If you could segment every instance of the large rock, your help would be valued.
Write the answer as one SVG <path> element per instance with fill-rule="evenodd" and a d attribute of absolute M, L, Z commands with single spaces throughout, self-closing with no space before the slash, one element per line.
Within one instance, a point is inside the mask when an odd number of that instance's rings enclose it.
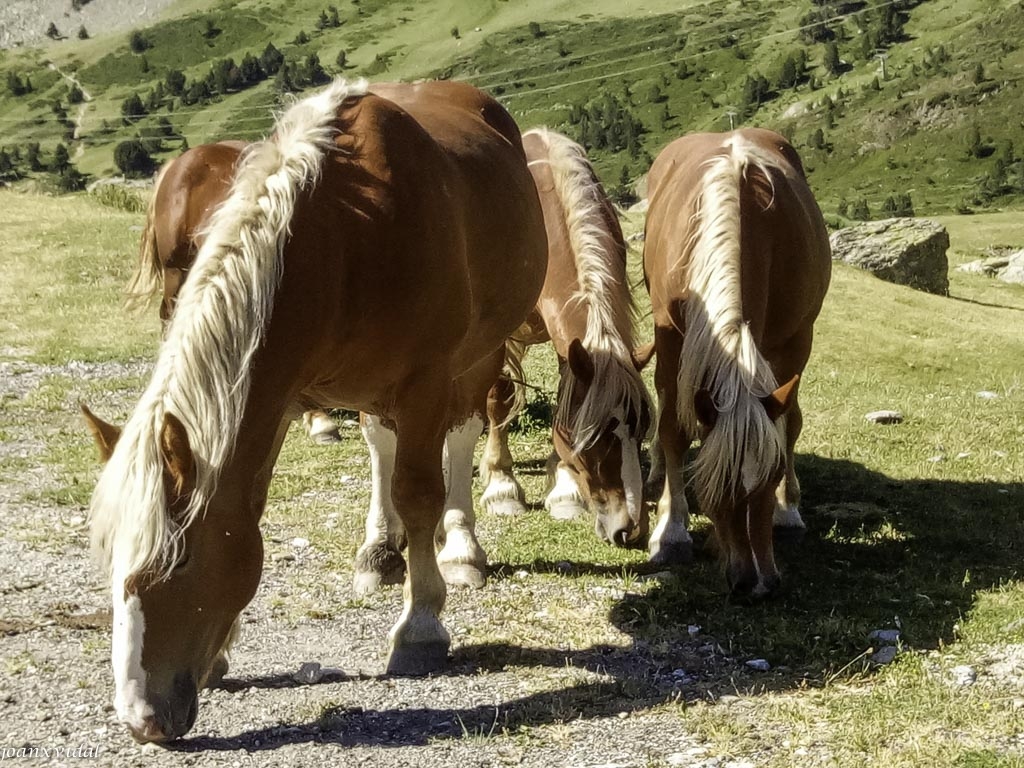
<path fill-rule="evenodd" d="M 884 280 L 941 295 L 948 295 L 948 262 L 946 253 L 949 247 L 949 237 L 945 227 L 928 219 L 894 218 L 878 221 L 868 222 L 834 232 L 831 236 L 833 258 L 866 270 Z"/>
<path fill-rule="evenodd" d="M 1006 255 L 994 256 L 974 261 L 962 265 L 956 270 L 968 273 L 983 275 L 996 278 L 1007 283 L 1024 284 L 1024 249 L 1012 252 Z"/>

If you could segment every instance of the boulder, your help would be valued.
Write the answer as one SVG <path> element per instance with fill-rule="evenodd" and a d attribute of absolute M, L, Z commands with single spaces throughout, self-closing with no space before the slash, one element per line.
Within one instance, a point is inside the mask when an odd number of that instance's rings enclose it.
<path fill-rule="evenodd" d="M 1020 250 L 1009 256 L 1007 265 L 997 271 L 996 276 L 999 280 L 1004 282 L 1024 285 L 1024 250 Z"/>
<path fill-rule="evenodd" d="M 1004 282 L 1016 284 L 1024 284 L 1024 248 L 1004 255 L 993 256 L 963 264 L 956 270 L 968 273 L 994 277 Z"/>
<path fill-rule="evenodd" d="M 834 232 L 830 238 L 833 258 L 866 270 L 884 280 L 941 295 L 948 295 L 948 262 L 946 253 L 949 247 L 949 237 L 945 227 L 928 219 L 894 218 L 878 221 L 868 222 Z"/>

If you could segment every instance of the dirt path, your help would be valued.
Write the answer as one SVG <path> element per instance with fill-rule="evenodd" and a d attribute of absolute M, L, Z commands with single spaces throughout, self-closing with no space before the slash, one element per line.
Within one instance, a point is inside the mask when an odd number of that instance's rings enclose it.
<path fill-rule="evenodd" d="M 365 599 L 353 595 L 349 567 L 338 567 L 321 539 L 329 520 L 311 519 L 300 528 L 270 507 L 263 527 L 267 551 L 264 576 L 254 601 L 243 613 L 243 631 L 224 687 L 202 693 L 199 718 L 192 733 L 170 751 L 134 745 L 112 712 L 108 592 L 88 560 L 88 535 L 83 504 L 60 503 L 69 482 L 91 488 L 93 475 L 69 478 L 52 459 L 53 451 L 85 449 L 83 430 L 69 419 L 77 402 L 110 379 L 145 378 L 147 363 L 41 366 L 0 355 L 0 401 L 10 405 L 0 459 L 19 470 L 0 482 L 0 524 L 5 532 L 0 569 L 0 670 L 0 749 L 67 747 L 93 751 L 104 765 L 180 764 L 184 750 L 188 764 L 204 766 L 246 764 L 304 766 L 324 754 L 343 765 L 408 766 L 727 766 L 703 760 L 704 748 L 681 727 L 678 708 L 684 700 L 707 696 L 707 686 L 693 681 L 726 681 L 743 666 L 702 637 L 656 650 L 632 639 L 607 621 L 609 606 L 629 591 L 619 578 L 599 579 L 582 590 L 574 578 L 556 580 L 520 567 L 502 566 L 482 592 L 451 591 L 444 616 L 455 643 L 450 667 L 444 675 L 415 679 L 382 677 L 386 632 L 400 611 L 401 595 L 396 587 Z M 553 607 L 561 603 L 598 632 L 601 642 L 581 647 L 556 624 L 562 643 L 536 643 L 522 638 L 518 616 L 540 623 L 560 620 Z M 105 399 L 104 410 L 128 408 L 138 391 L 123 386 Z M 321 664 L 323 674 L 314 683 L 300 684 L 293 676 L 304 663 Z M 341 497 L 327 489 L 304 503 L 334 507 Z M 41 392 L 62 392 L 43 406 Z M 292 543 L 297 536 L 308 537 L 308 547 Z"/>
<path fill-rule="evenodd" d="M 70 74 L 58 68 L 52 61 L 48 66 L 63 77 L 66 81 L 79 88 L 82 94 L 83 99 L 79 104 L 74 121 L 73 141 L 77 143 L 72 156 L 72 161 L 78 161 L 84 153 L 84 142 L 81 141 L 81 134 L 86 112 L 88 108 L 88 104 L 92 99 L 91 94 L 83 87 L 81 83 L 74 74 Z"/>

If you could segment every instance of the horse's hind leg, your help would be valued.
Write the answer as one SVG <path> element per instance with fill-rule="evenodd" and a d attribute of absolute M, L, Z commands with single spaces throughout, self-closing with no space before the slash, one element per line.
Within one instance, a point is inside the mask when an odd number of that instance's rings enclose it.
<path fill-rule="evenodd" d="M 480 475 L 486 486 L 481 499 L 482 504 L 491 514 L 512 515 L 525 512 L 525 495 L 513 472 L 513 461 L 509 450 L 507 421 L 515 398 L 515 386 L 503 373 L 488 391 L 486 408 L 489 425 L 489 431 L 480 465 Z"/>
<path fill-rule="evenodd" d="M 445 426 L 442 420 L 448 409 L 437 407 L 439 401 L 446 405 L 447 388 L 420 386 L 415 394 L 406 391 L 402 409 L 396 416 L 396 449 L 392 491 L 392 497 L 407 534 L 408 573 L 404 589 L 404 610 L 389 634 L 389 655 L 386 671 L 393 674 L 426 674 L 445 665 L 451 637 L 438 619 L 446 598 L 446 587 L 435 556 L 435 532 L 442 515 L 445 498 L 445 487 L 441 464 Z"/>
<path fill-rule="evenodd" d="M 481 417 L 474 414 L 462 424 L 450 430 L 446 438 L 444 460 L 447 477 L 447 494 L 442 525 L 437 534 L 442 548 L 437 555 L 438 565 L 447 584 L 480 588 L 486 581 L 486 554 L 476 538 L 472 488 L 473 457 L 475 446 L 482 432 L 483 422 Z"/>
<path fill-rule="evenodd" d="M 794 454 L 795 445 L 802 429 L 803 421 L 802 412 L 798 400 L 794 400 L 790 410 L 782 417 L 785 421 L 786 464 L 785 473 L 776 491 L 776 503 L 773 515 L 774 526 L 800 532 L 805 529 L 805 524 L 799 511 L 799 506 L 801 498 L 799 482 L 795 473 Z"/>
<path fill-rule="evenodd" d="M 406 541 L 404 527 L 395 508 L 391 490 L 396 457 L 396 433 L 378 417 L 362 413 L 360 418 L 363 436 L 368 446 L 371 460 L 371 500 L 366 522 L 366 537 L 355 558 L 354 591 L 360 595 L 372 593 L 381 585 L 402 583 L 405 575 L 405 563 L 400 551 Z"/>

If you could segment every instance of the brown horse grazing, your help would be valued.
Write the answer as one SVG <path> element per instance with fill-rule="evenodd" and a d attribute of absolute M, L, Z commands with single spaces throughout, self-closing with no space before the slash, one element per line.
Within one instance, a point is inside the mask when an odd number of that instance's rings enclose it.
<path fill-rule="evenodd" d="M 229 140 L 191 148 L 162 167 L 157 177 L 148 207 L 146 222 L 141 238 L 138 265 L 127 287 L 130 303 L 141 304 L 162 290 L 163 295 L 159 310 L 165 333 L 180 289 L 205 238 L 205 229 L 214 210 L 228 196 L 233 175 L 220 172 L 226 168 L 234 168 L 248 142 Z M 311 438 L 320 443 L 332 443 L 340 440 L 336 425 L 325 412 L 308 404 L 302 420 Z"/>
<path fill-rule="evenodd" d="M 644 266 L 655 319 L 656 379 L 659 401 L 658 435 L 665 462 L 665 488 L 658 505 L 659 518 L 649 544 L 651 559 L 662 563 L 689 558 L 692 549 L 684 487 L 683 461 L 690 442 L 700 436 L 702 444 L 695 466 L 695 488 L 701 511 L 712 519 L 725 558 L 729 583 L 734 593 L 758 596 L 771 592 L 779 582 L 772 542 L 773 515 L 777 525 L 802 526 L 792 452 L 803 423 L 797 396 L 799 379 L 811 351 L 813 326 L 829 284 L 831 265 L 829 242 L 822 216 L 809 188 L 797 153 L 783 137 L 764 129 L 745 129 L 723 134 L 696 134 L 674 141 L 659 156 L 650 171 Z"/>
<path fill-rule="evenodd" d="M 446 82 L 368 87 L 339 80 L 319 93 L 296 103 L 278 118 L 273 137 L 248 149 L 236 168 L 220 167 L 232 180 L 230 193 L 214 214 L 190 275 L 183 285 L 150 383 L 122 433 L 93 417 L 90 423 L 107 462 L 94 493 L 90 512 L 93 543 L 111 578 L 114 615 L 112 653 L 118 714 L 139 741 L 163 741 L 185 734 L 196 717 L 197 693 L 232 637 L 232 626 L 258 586 L 263 560 L 259 523 L 275 461 L 297 396 L 371 412 L 396 428 L 391 495 L 407 539 L 409 564 L 403 613 L 389 634 L 389 671 L 420 674 L 443 665 L 451 639 L 438 618 L 447 594 L 434 551 L 437 526 L 457 534 L 464 511 L 446 500 L 441 456 L 446 433 L 480 417 L 503 361 L 503 342 L 521 324 L 539 295 L 547 254 L 542 215 L 514 121 L 493 99 L 465 84 Z"/>
<path fill-rule="evenodd" d="M 639 449 L 650 423 L 649 396 L 632 358 L 634 308 L 626 273 L 626 246 L 615 212 L 581 147 L 564 136 L 543 128 L 522 134 L 530 169 L 541 199 L 549 247 L 548 269 L 537 307 L 517 336 L 520 346 L 551 341 L 559 358 L 560 378 L 553 428 L 553 486 L 544 504 L 555 518 L 575 517 L 585 501 L 596 514 L 597 535 L 618 546 L 636 545 L 646 539 L 649 524 L 643 504 Z M 489 399 L 490 431 L 480 470 L 488 484 L 482 500 L 492 512 L 509 513 L 523 511 L 523 492 L 513 475 L 505 428 L 514 386 L 506 376 L 496 384 Z"/>

